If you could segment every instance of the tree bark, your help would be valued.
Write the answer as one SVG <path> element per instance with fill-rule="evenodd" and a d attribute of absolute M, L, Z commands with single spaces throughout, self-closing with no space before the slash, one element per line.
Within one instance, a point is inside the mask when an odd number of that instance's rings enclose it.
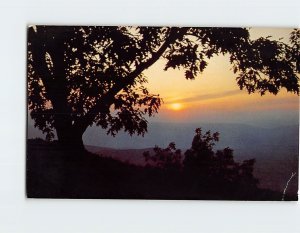
<path fill-rule="evenodd" d="M 58 140 L 59 143 L 62 148 L 69 151 L 73 151 L 75 156 L 77 153 L 78 152 L 83 152 L 85 149 L 82 138 L 83 134 L 83 132 L 81 132 L 75 128 L 73 127 L 57 127 L 56 129 Z"/>

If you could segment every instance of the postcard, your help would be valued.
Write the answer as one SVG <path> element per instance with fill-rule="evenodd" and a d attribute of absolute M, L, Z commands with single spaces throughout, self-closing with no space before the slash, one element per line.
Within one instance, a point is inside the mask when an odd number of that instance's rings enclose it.
<path fill-rule="evenodd" d="M 27 136 L 26 179 L 27 198 L 77 198 L 122 199 L 230 200 L 261 200 L 294 201 L 298 199 L 299 115 L 300 30 L 291 28 L 259 28 L 112 26 L 63 26 L 29 25 L 27 43 Z"/>

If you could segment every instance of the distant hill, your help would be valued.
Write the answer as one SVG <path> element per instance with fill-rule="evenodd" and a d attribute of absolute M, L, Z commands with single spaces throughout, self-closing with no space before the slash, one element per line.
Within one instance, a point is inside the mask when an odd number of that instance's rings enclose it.
<path fill-rule="evenodd" d="M 104 147 L 99 147 L 86 145 L 86 149 L 91 152 L 100 155 L 104 157 L 109 157 L 126 163 L 138 165 L 143 166 L 145 165 L 145 160 L 143 156 L 143 152 L 148 151 L 152 151 L 152 148 L 138 149 L 116 149 Z"/>
<path fill-rule="evenodd" d="M 273 144 L 280 143 L 286 146 L 297 146 L 299 141 L 298 130 L 299 129 L 298 125 L 274 128 L 261 128 L 247 125 L 233 124 L 188 124 L 180 123 L 182 124 L 166 123 L 150 123 L 148 131 L 144 137 L 138 136 L 129 136 L 128 134 L 121 132 L 114 138 L 105 134 L 101 129 L 94 127 L 89 128 L 85 134 L 84 137 L 85 144 L 99 146 L 122 149 L 129 149 L 133 148 L 138 149 L 153 147 L 155 144 L 163 147 L 167 146 L 170 142 L 175 142 L 178 148 L 189 148 L 193 137 L 195 128 L 201 127 L 205 130 L 218 131 L 220 134 L 220 140 L 217 145 L 221 148 L 228 146 L 234 148 L 252 148 L 253 145 L 260 146 L 275 145 Z"/>
<path fill-rule="evenodd" d="M 140 136 L 131 136 L 124 132 L 120 132 L 114 137 L 107 135 L 103 129 L 95 126 L 88 128 L 83 137 L 84 142 L 86 145 L 90 145 L 113 148 L 120 149 L 135 149 L 150 148 L 156 145 L 164 147 L 168 145 L 171 142 L 175 142 L 178 148 L 189 148 L 193 137 L 195 128 L 201 127 L 204 130 L 218 131 L 221 136 L 217 146 L 221 148 L 228 146 L 236 149 L 241 148 L 253 148 L 253 145 L 260 146 L 265 146 L 277 144 L 282 144 L 285 146 L 298 146 L 299 140 L 299 124 L 269 128 L 258 127 L 242 124 L 237 124 L 219 123 L 215 124 L 211 123 L 172 123 L 150 122 L 148 126 L 148 131 L 144 137 Z M 33 126 L 33 121 L 29 121 L 28 126 L 28 138 L 32 138 L 39 137 L 44 138 L 42 132 Z"/>

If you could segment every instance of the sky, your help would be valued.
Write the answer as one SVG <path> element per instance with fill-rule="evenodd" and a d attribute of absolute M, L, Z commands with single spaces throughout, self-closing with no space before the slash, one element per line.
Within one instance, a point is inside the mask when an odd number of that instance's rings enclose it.
<path fill-rule="evenodd" d="M 164 60 L 160 60 L 146 71 L 145 74 L 148 78 L 148 87 L 151 92 L 160 95 L 164 101 L 157 116 L 148 120 L 152 121 L 197 122 L 197 121 L 210 122 L 235 123 L 246 123 L 254 125 L 272 125 L 276 124 L 285 125 L 297 123 L 299 118 L 299 97 L 295 94 L 291 93 L 287 93 L 286 89 L 282 89 L 276 96 L 269 94 L 262 96 L 258 93 L 248 94 L 246 90 L 240 90 L 235 79 L 236 75 L 233 72 L 230 65 L 228 55 L 216 56 L 209 60 L 207 68 L 193 80 L 186 80 L 184 77 L 184 71 L 170 69 L 167 71 L 163 71 L 164 65 Z M 289 33 L 293 30 L 290 28 L 251 28 L 250 35 L 252 39 L 269 36 L 275 39 L 283 38 L 283 42 L 288 42 Z"/>

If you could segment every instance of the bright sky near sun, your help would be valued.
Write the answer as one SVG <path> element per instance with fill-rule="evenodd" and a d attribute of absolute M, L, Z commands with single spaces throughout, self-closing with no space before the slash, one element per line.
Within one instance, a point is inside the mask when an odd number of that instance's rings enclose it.
<path fill-rule="evenodd" d="M 235 75 L 231 69 L 228 56 L 216 56 L 209 60 L 207 68 L 194 80 L 186 80 L 184 77 L 184 71 L 170 69 L 167 71 L 163 71 L 164 63 L 163 59 L 159 61 L 144 73 L 149 79 L 148 87 L 152 93 L 159 94 L 163 98 L 164 102 L 156 119 L 176 121 L 196 121 L 200 119 L 204 121 L 215 121 L 224 122 L 239 121 L 243 119 L 258 120 L 261 118 L 283 118 L 288 121 L 291 118 L 298 117 L 299 99 L 297 94 L 287 93 L 286 89 L 282 89 L 279 94 L 275 96 L 270 94 L 262 96 L 256 93 L 249 95 L 246 90 L 241 91 L 238 86 L 235 79 Z M 288 28 L 280 29 L 255 28 L 250 30 L 250 35 L 253 40 L 262 36 L 271 36 L 275 39 L 284 38 L 283 41 L 288 43 L 289 33 L 293 30 Z"/>

